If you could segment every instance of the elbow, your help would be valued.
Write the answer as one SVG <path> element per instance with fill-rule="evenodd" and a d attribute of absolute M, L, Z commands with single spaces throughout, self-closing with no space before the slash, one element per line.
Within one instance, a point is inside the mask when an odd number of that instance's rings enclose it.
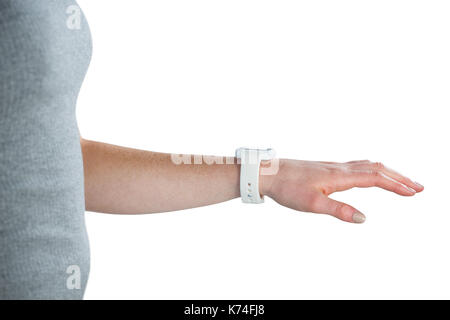
<path fill-rule="evenodd" d="M 92 177 L 92 167 L 91 169 L 92 163 L 91 157 L 89 154 L 89 141 L 80 137 L 80 143 L 83 162 L 84 183 L 85 203 L 85 210 L 90 211 L 92 210 L 91 206 L 92 188 L 93 190 L 92 182 L 93 178 Z"/>
<path fill-rule="evenodd" d="M 89 141 L 85 139 L 80 136 L 80 144 L 82 149 L 84 149 L 88 142 Z"/>

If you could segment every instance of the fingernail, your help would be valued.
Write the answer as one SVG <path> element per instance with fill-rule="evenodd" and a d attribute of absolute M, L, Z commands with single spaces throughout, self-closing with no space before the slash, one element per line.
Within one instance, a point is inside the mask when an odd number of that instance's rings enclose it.
<path fill-rule="evenodd" d="M 352 218 L 354 223 L 363 223 L 366 219 L 365 215 L 360 212 L 354 212 Z"/>
<path fill-rule="evenodd" d="M 404 186 L 408 191 L 412 193 L 416 193 L 417 192 L 413 189 L 407 186 Z"/>
<path fill-rule="evenodd" d="M 424 186 L 417 182 L 414 182 L 414 184 L 418 186 L 420 188 L 424 188 Z"/>

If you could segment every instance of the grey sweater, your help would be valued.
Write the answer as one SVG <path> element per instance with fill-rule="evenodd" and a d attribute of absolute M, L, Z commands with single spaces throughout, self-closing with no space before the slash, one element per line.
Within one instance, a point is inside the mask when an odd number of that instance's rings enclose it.
<path fill-rule="evenodd" d="M 82 299 L 89 271 L 89 247 L 84 218 L 85 205 L 84 197 L 83 164 L 75 112 L 77 96 L 91 57 L 91 40 L 87 22 L 74 0 L 0 0 L 0 299 Z"/>

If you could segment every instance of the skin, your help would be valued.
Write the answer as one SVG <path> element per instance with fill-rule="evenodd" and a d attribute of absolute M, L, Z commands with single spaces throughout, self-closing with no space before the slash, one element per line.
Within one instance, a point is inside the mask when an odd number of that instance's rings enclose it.
<path fill-rule="evenodd" d="M 240 167 L 235 158 L 231 164 L 210 164 L 206 163 L 196 164 L 191 156 L 192 164 L 175 164 L 170 154 L 132 149 L 88 140 L 81 139 L 84 165 L 86 210 L 105 213 L 130 214 L 157 213 L 197 207 L 223 202 L 240 196 L 239 182 L 240 174 Z M 279 169 L 276 175 L 260 175 L 260 193 L 273 199 L 281 205 L 300 211 L 327 214 L 347 222 L 360 223 L 365 222 L 365 216 L 352 206 L 329 198 L 332 193 L 358 187 L 378 187 L 405 196 L 412 196 L 424 190 L 423 186 L 415 182 L 380 163 L 366 160 L 343 163 L 279 159 Z M 262 161 L 261 168 L 271 165 L 271 161 Z"/>

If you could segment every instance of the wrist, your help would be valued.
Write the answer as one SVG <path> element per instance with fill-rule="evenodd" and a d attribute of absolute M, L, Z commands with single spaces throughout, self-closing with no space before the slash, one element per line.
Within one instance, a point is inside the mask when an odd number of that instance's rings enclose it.
<path fill-rule="evenodd" d="M 264 194 L 269 194 L 270 192 L 271 179 L 264 176 L 276 174 L 278 170 L 278 161 L 275 157 L 275 151 L 272 149 L 262 149 L 238 148 L 236 151 L 236 158 L 240 159 L 241 168 L 240 169 L 240 190 L 241 198 L 244 203 L 249 203 L 258 204 L 264 202 Z"/>
<path fill-rule="evenodd" d="M 271 191 L 273 183 L 277 176 L 278 166 L 275 171 L 273 168 L 279 165 L 280 159 L 274 159 L 272 160 L 262 160 L 260 165 L 259 178 L 259 191 L 262 196 L 267 196 L 271 197 Z"/>

